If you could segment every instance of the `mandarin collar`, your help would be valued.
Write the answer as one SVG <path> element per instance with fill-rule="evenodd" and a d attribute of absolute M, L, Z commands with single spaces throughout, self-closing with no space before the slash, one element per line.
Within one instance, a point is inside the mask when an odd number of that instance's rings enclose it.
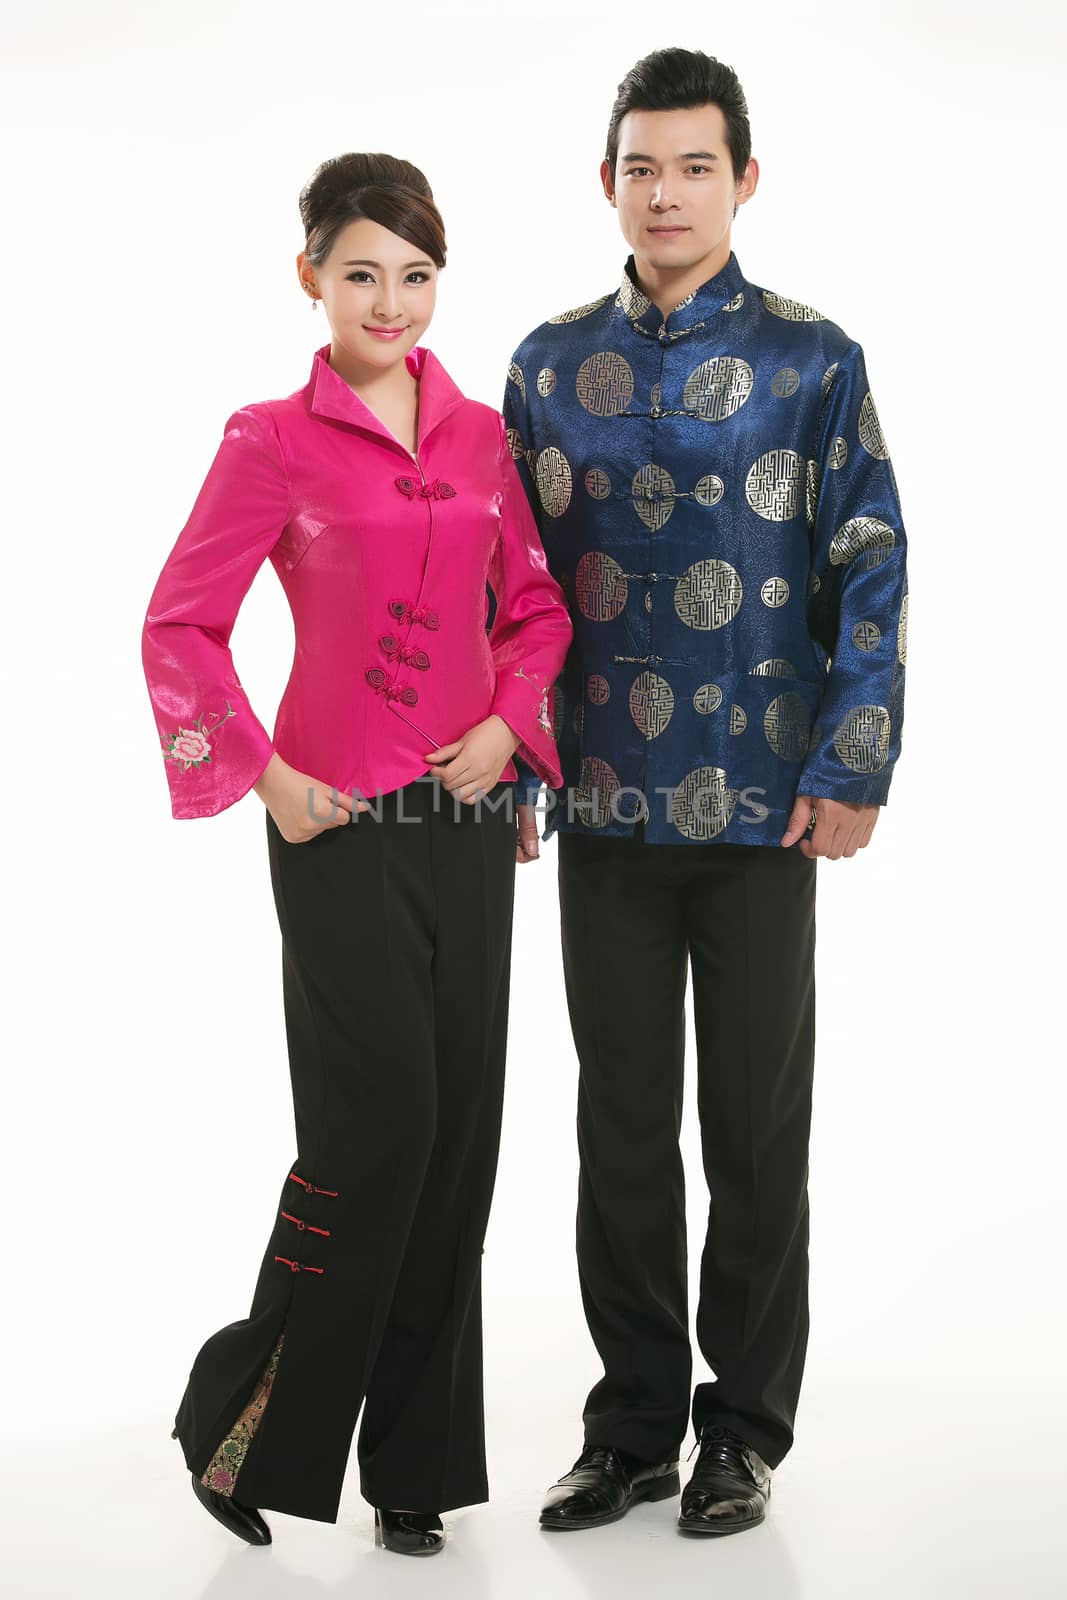
<path fill-rule="evenodd" d="M 617 301 L 636 332 L 655 338 L 666 344 L 704 328 L 711 319 L 721 311 L 738 309 L 743 304 L 745 282 L 735 253 L 731 251 L 728 260 L 720 270 L 674 307 L 664 320 L 656 304 L 639 288 L 634 256 L 631 252 L 624 266 Z"/>
<path fill-rule="evenodd" d="M 410 454 L 368 405 L 329 364 L 330 344 L 315 351 L 308 386 L 310 393 L 310 409 L 314 414 L 343 422 L 394 443 L 406 455 Z M 416 345 L 404 358 L 408 369 L 419 382 L 418 431 L 416 454 L 430 432 L 465 401 L 465 397 L 430 349 Z"/>

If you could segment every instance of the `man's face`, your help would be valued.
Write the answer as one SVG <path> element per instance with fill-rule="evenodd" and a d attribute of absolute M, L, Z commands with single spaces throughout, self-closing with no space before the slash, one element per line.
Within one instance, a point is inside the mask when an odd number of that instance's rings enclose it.
<path fill-rule="evenodd" d="M 759 169 L 753 160 L 740 181 L 735 183 L 725 136 L 725 120 L 719 106 L 710 105 L 669 111 L 630 111 L 619 126 L 618 150 L 614 178 L 606 161 L 600 166 L 606 197 L 617 207 L 620 227 L 638 262 L 656 270 L 686 272 L 719 250 L 728 252 L 730 230 L 735 204 L 744 203 L 755 189 Z"/>

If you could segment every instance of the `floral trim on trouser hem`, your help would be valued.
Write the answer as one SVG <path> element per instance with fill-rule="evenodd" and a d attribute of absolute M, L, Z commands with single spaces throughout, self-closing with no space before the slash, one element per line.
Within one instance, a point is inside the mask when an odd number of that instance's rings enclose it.
<path fill-rule="evenodd" d="M 232 1495 L 236 1484 L 237 1475 L 243 1463 L 252 1439 L 263 1416 L 277 1370 L 280 1351 L 285 1336 L 282 1332 L 251 1397 L 230 1431 L 218 1447 L 200 1481 L 207 1487 L 225 1495 Z"/>

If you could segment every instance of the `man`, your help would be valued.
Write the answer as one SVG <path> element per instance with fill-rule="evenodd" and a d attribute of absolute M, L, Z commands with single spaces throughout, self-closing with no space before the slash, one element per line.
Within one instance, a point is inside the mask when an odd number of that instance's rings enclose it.
<path fill-rule="evenodd" d="M 619 289 L 543 323 L 515 351 L 504 406 L 513 453 L 575 623 L 575 641 L 553 693 L 564 788 L 552 794 L 545 838 L 556 831 L 565 986 L 580 1070 L 577 1248 L 585 1314 L 605 1370 L 584 1408 L 585 1450 L 549 1494 L 540 1518 L 545 1529 L 589 1528 L 622 1516 L 636 1500 L 674 1496 L 691 1390 L 683 1177 L 679 1148 L 687 971 L 691 963 L 703 1162 L 711 1200 L 695 1321 L 700 1349 L 718 1380 L 696 1386 L 691 1412 L 700 1452 L 677 1519 L 687 1533 L 730 1534 L 763 1521 L 773 1470 L 790 1449 L 808 1333 L 808 1156 L 814 1045 L 816 861 L 849 858 L 869 843 L 900 747 L 907 601 L 904 536 L 895 481 L 858 344 L 815 309 L 747 281 L 731 248 L 731 221 L 758 187 L 744 94 L 733 70 L 703 54 L 673 48 L 646 56 L 623 80 L 611 117 L 601 182 L 631 249 Z M 537 855 L 536 777 L 520 773 L 520 838 L 527 856 Z"/>

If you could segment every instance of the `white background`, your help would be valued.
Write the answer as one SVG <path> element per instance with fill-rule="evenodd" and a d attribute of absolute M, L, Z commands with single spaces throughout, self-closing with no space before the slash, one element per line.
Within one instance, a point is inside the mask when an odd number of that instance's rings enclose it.
<path fill-rule="evenodd" d="M 470 1595 L 654 1593 L 677 1581 L 776 1595 L 1062 1595 L 1063 1370 L 1061 969 L 1062 744 L 1063 30 L 1054 4 L 590 5 L 289 3 L 9 5 L 2 93 L 5 228 L 4 949 L 6 1064 L 4 1504 L 20 1521 L 0 1556 L 19 1594 L 134 1594 L 407 1594 L 416 1582 Z M 293 1140 L 275 923 L 260 802 L 254 795 L 210 822 L 172 822 L 138 642 L 148 596 L 235 407 L 299 388 L 328 329 L 297 289 L 298 190 L 320 160 L 347 150 L 385 149 L 424 166 L 446 221 L 450 250 L 428 343 L 468 394 L 499 405 L 510 351 L 534 324 L 614 287 L 627 251 L 596 175 L 616 84 L 640 54 L 671 43 L 709 50 L 738 69 L 749 99 L 760 188 L 735 221 L 732 242 L 748 279 L 816 306 L 862 343 L 897 476 L 910 545 L 909 681 L 902 758 L 870 849 L 818 869 L 818 1058 L 812 1157 L 812 1332 L 795 1448 L 777 1474 L 768 1525 L 747 1538 L 694 1544 L 673 1536 L 671 1502 L 573 1542 L 536 1533 L 541 1492 L 578 1454 L 582 1398 L 599 1371 L 582 1319 L 573 1256 L 575 1071 L 558 952 L 554 841 L 519 875 L 506 1126 L 485 1259 L 487 1396 L 492 1505 L 457 1514 L 436 1575 L 369 1549 L 369 1516 L 351 1472 L 338 1528 L 273 1515 L 274 1549 L 248 1553 L 196 1508 L 169 1429 L 192 1357 L 211 1330 L 245 1315 Z M 292 622 L 273 572 L 263 568 L 231 641 L 241 679 L 268 728 L 290 667 Z M 706 1215 L 691 1077 L 685 1136 L 694 1267 Z"/>

